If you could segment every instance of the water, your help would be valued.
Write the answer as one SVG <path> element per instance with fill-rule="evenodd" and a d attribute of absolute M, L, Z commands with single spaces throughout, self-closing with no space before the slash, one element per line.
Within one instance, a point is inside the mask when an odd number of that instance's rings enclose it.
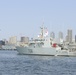
<path fill-rule="evenodd" d="M 17 55 L 19 54 L 15 51 L 0 51 L 0 75 L 76 75 L 76 57 L 58 57 L 44 56 L 36 56 L 22 55 Z"/>

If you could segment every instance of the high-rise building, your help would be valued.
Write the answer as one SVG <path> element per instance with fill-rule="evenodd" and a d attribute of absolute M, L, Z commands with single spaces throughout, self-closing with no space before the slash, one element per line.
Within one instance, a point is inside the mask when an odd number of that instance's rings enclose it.
<path fill-rule="evenodd" d="M 68 38 L 68 42 L 71 43 L 72 41 L 72 30 L 69 29 L 67 32 Z"/>
<path fill-rule="evenodd" d="M 30 42 L 29 41 L 29 37 L 21 37 L 21 42 L 26 43 Z"/>
<path fill-rule="evenodd" d="M 14 44 L 14 46 L 17 42 L 17 37 L 15 36 L 11 37 L 9 39 L 9 44 Z"/>
<path fill-rule="evenodd" d="M 68 42 L 68 34 L 65 38 L 65 41 Z"/>
<path fill-rule="evenodd" d="M 63 39 L 63 33 L 61 32 L 59 32 L 59 39 Z"/>
<path fill-rule="evenodd" d="M 50 33 L 50 37 L 54 39 L 55 38 L 55 34 L 56 33 L 52 32 Z"/>
<path fill-rule="evenodd" d="M 58 35 L 58 39 L 61 44 L 63 43 L 63 33 L 60 31 Z"/>

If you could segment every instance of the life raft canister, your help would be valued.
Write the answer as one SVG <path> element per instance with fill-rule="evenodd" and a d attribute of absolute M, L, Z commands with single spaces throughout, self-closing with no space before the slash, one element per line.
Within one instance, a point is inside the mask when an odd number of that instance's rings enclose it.
<path fill-rule="evenodd" d="M 54 44 L 51 46 L 56 48 L 57 46 L 57 44 L 56 43 L 52 43 Z"/>

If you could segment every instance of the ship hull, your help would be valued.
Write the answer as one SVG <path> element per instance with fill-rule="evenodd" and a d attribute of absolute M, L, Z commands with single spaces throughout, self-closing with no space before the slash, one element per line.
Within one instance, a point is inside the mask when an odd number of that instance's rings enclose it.
<path fill-rule="evenodd" d="M 24 47 L 16 47 L 19 54 L 34 55 L 38 55 L 45 56 L 76 56 L 76 52 L 70 52 L 66 50 L 57 50 L 53 48 L 36 48 Z"/>

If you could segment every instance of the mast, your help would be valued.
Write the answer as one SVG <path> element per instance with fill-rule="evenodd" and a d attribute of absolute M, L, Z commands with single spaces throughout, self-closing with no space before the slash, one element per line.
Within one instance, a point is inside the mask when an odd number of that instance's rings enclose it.
<path fill-rule="evenodd" d="M 44 22 L 43 22 L 41 27 L 39 28 L 41 29 L 40 36 L 41 40 L 42 39 L 47 36 L 48 36 L 48 31 L 46 27 L 44 27 Z"/>
<path fill-rule="evenodd" d="M 41 38 L 45 37 L 44 36 L 44 21 L 41 28 Z"/>

